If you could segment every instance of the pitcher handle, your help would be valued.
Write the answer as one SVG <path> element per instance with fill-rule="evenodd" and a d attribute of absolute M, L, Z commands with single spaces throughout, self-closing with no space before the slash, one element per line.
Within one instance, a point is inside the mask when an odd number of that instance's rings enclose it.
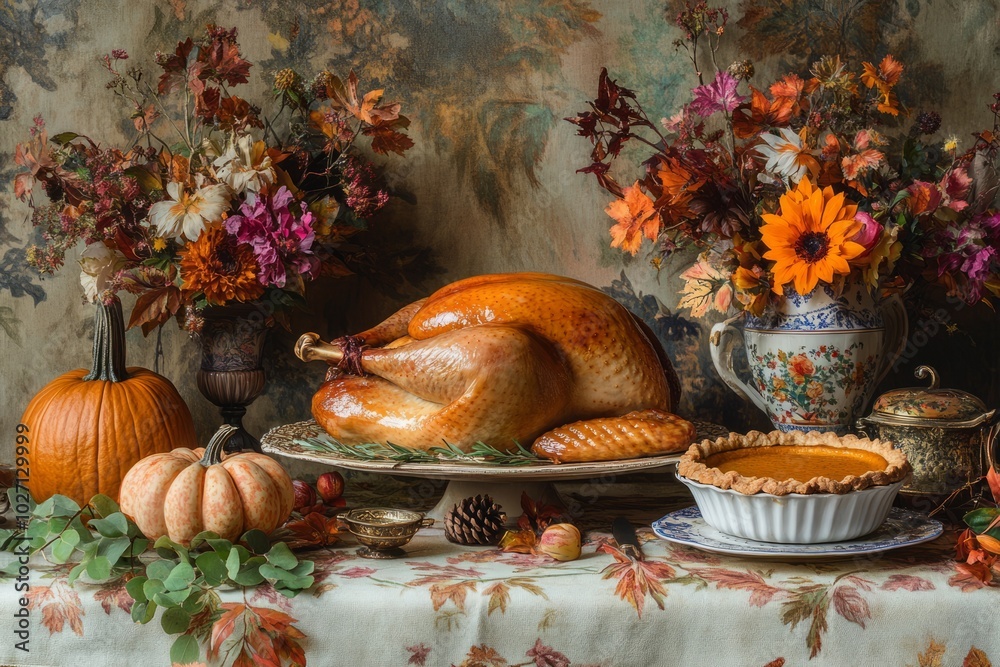
<path fill-rule="evenodd" d="M 902 355 L 907 345 L 909 329 L 908 316 L 902 298 L 899 294 L 893 294 L 883 300 L 881 304 L 882 313 L 885 324 L 885 331 L 881 353 L 882 362 L 877 374 L 876 379 L 872 385 L 871 392 L 881 382 L 894 367 Z"/>
<path fill-rule="evenodd" d="M 710 338 L 710 352 L 713 363 L 717 371 L 727 385 L 736 393 L 745 399 L 750 401 L 766 414 L 770 414 L 768 406 L 763 397 L 758 391 L 741 380 L 734 369 L 732 355 L 735 347 L 743 347 L 743 340 L 740 330 L 732 324 L 741 317 L 737 316 L 715 324 L 712 328 Z"/>

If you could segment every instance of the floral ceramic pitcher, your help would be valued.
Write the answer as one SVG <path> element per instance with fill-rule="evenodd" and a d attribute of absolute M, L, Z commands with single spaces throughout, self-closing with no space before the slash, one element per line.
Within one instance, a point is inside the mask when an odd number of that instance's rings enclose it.
<path fill-rule="evenodd" d="M 710 348 L 714 365 L 728 386 L 766 412 L 778 430 L 820 430 L 846 434 L 869 400 L 876 385 L 884 377 L 904 348 L 908 329 L 907 316 L 900 297 L 893 295 L 878 304 L 861 284 L 848 285 L 839 296 L 830 287 L 822 284 L 809 294 L 802 297 L 789 288 L 776 310 L 761 317 L 747 317 L 742 338 L 751 375 L 750 383 L 743 381 L 734 370 L 732 353 L 742 340 L 734 324 L 738 317 L 717 324 L 712 328 Z"/>

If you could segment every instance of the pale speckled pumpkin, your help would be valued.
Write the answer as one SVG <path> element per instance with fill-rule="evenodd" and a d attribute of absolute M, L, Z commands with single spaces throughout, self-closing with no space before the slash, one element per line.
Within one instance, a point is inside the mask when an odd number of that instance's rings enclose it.
<path fill-rule="evenodd" d="M 63 374 L 42 388 L 25 409 L 21 421 L 27 428 L 30 441 L 30 489 L 36 501 L 42 502 L 54 494 L 63 494 L 83 505 L 99 492 L 117 500 L 121 481 L 129 469 L 143 457 L 175 448 L 196 446 L 197 439 L 192 417 L 182 398 L 169 380 L 145 368 L 125 368 L 125 331 L 121 303 L 116 299 L 109 304 L 98 304 L 95 322 L 92 370 L 78 369 Z"/>
<path fill-rule="evenodd" d="M 180 544 L 187 545 L 200 532 L 211 531 L 228 540 L 235 540 L 246 531 L 256 528 L 268 534 L 284 523 L 293 509 L 294 493 L 291 478 L 281 465 L 266 455 L 252 452 L 231 454 L 222 459 L 224 445 L 237 429 L 231 426 L 222 426 L 203 450 L 182 448 L 144 458 L 129 471 L 122 483 L 120 498 L 120 509 L 132 519 L 147 538 L 154 540 L 163 535 Z"/>

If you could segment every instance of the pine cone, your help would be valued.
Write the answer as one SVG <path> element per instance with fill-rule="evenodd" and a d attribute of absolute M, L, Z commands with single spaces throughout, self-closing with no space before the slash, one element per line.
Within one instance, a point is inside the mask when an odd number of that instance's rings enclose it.
<path fill-rule="evenodd" d="M 504 530 L 506 515 L 489 495 L 478 495 L 465 499 L 451 508 L 444 516 L 444 532 L 448 540 L 463 545 L 486 545 L 495 544 Z"/>

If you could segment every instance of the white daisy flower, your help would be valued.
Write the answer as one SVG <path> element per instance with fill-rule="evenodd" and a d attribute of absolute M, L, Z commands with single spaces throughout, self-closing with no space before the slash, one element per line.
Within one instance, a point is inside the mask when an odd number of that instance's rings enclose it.
<path fill-rule="evenodd" d="M 170 182 L 167 186 L 167 198 L 152 205 L 148 216 L 150 223 L 156 227 L 158 236 L 173 238 L 181 242 L 196 240 L 208 224 L 221 219 L 223 213 L 230 208 L 229 190 L 225 185 L 217 184 L 200 187 L 191 193 L 186 192 L 184 186 L 178 182 Z"/>
<path fill-rule="evenodd" d="M 235 142 L 230 142 L 226 151 L 212 163 L 217 168 L 216 177 L 231 188 L 237 194 L 248 192 L 256 194 L 266 185 L 274 182 L 276 177 L 265 143 L 261 141 L 254 141 L 250 135 L 242 135 Z"/>
<path fill-rule="evenodd" d="M 787 178 L 793 183 L 797 182 L 810 171 L 818 173 L 819 166 L 818 162 L 803 145 L 801 139 L 797 133 L 788 128 L 779 128 L 779 134 L 769 133 L 763 133 L 759 135 L 766 145 L 757 146 L 755 150 L 766 159 L 765 171 L 783 178 Z"/>

